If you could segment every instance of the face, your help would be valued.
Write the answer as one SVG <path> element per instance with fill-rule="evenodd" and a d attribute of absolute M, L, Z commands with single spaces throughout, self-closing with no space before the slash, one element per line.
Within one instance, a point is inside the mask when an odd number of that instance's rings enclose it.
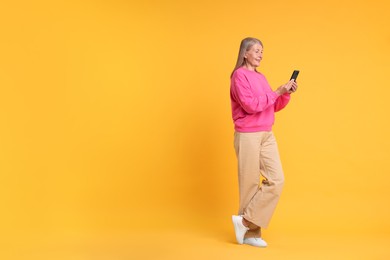
<path fill-rule="evenodd" d="M 254 44 L 245 54 L 246 67 L 249 69 L 254 70 L 260 65 L 260 61 L 262 60 L 263 51 L 263 47 L 259 44 Z"/>

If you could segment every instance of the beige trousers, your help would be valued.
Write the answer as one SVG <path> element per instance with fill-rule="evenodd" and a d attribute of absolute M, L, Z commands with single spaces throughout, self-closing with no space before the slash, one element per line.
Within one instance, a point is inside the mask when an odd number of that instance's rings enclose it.
<path fill-rule="evenodd" d="M 276 140 L 272 132 L 261 132 L 247 133 L 235 132 L 234 137 L 234 143 L 238 164 L 239 194 L 239 215 L 243 215 L 245 219 L 255 224 L 249 227 L 252 229 L 247 232 L 246 237 L 256 237 L 260 235 L 260 228 L 267 228 L 271 218 L 274 212 L 280 196 L 284 182 L 284 176 L 277 145 Z"/>

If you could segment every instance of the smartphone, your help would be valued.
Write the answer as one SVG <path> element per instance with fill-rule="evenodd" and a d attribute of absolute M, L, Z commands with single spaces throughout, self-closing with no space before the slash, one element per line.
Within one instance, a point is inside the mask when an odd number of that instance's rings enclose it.
<path fill-rule="evenodd" d="M 299 70 L 294 70 L 290 79 L 290 80 L 293 79 L 294 79 L 295 82 L 297 78 L 299 73 Z"/>

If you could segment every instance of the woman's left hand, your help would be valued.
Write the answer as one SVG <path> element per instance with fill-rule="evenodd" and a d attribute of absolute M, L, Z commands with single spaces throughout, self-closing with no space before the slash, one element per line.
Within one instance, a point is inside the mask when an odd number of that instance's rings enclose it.
<path fill-rule="evenodd" d="M 296 91 L 298 87 L 297 82 L 294 81 L 292 84 L 292 85 L 289 91 L 287 92 L 291 94 L 292 93 L 296 92 Z"/>

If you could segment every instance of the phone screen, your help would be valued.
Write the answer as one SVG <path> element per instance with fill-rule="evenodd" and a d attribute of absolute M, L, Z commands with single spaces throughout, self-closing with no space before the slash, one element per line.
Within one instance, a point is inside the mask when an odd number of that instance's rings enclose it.
<path fill-rule="evenodd" d="M 294 70 L 290 79 L 290 80 L 293 79 L 294 79 L 295 82 L 297 78 L 299 73 L 299 70 Z"/>

